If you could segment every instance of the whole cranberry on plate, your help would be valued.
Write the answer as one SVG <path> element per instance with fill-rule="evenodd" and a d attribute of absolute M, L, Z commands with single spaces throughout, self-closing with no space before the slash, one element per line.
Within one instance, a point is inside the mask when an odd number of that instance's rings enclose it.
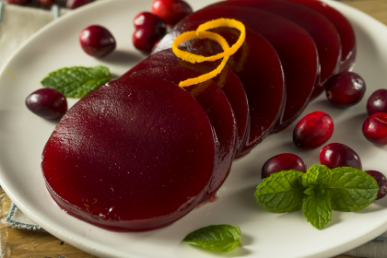
<path fill-rule="evenodd" d="M 332 143 L 323 147 L 320 153 L 320 163 L 326 166 L 331 169 L 339 167 L 350 167 L 360 169 L 362 169 L 362 164 L 360 158 L 356 152 L 352 149 L 344 144 L 336 143 Z"/>
<path fill-rule="evenodd" d="M 98 25 L 92 25 L 81 31 L 79 39 L 81 46 L 86 53 L 92 56 L 97 57 L 103 57 L 109 54 L 114 50 L 116 46 L 116 42 L 113 36 L 110 31 L 103 27 Z"/>
<path fill-rule="evenodd" d="M 372 115 L 376 113 L 382 112 L 387 113 L 387 89 L 378 89 L 380 90 L 376 90 L 369 98 L 367 104 L 367 110 L 369 115 Z"/>
<path fill-rule="evenodd" d="M 28 109 L 37 115 L 46 119 L 56 119 L 62 117 L 66 113 L 67 109 L 67 101 L 64 95 L 58 91 L 50 88 L 44 88 L 37 90 L 32 93 L 27 97 L 25 102 Z"/>
<path fill-rule="evenodd" d="M 66 5 L 67 8 L 71 9 L 75 9 L 86 4 L 93 2 L 95 0 L 67 0 Z"/>
<path fill-rule="evenodd" d="M 337 74 L 331 77 L 326 84 L 326 94 L 329 101 L 336 106 L 343 107 L 351 106 L 356 104 L 361 101 L 364 95 L 366 89 L 366 85 L 362 77 L 355 73 L 351 72 L 345 72 Z"/>
<path fill-rule="evenodd" d="M 52 5 L 53 3 L 54 5 L 55 0 L 38 0 L 38 1 L 40 5 L 48 7 Z"/>
<path fill-rule="evenodd" d="M 385 145 L 387 145 L 387 113 L 378 113 L 371 115 L 364 123 L 362 128 L 364 136 L 370 141 L 376 144 Z"/>
<path fill-rule="evenodd" d="M 142 12 L 136 16 L 133 22 L 136 29 L 134 33 L 132 38 L 133 44 L 138 50 L 146 52 L 150 52 L 154 47 L 157 42 L 166 34 L 166 25 L 164 21 L 155 15 L 151 13 L 147 12 Z"/>
<path fill-rule="evenodd" d="M 273 157 L 266 161 L 262 168 L 261 175 L 262 179 L 263 179 L 271 175 L 271 174 L 279 172 L 285 170 L 294 170 L 302 172 L 306 172 L 307 168 L 305 164 L 302 159 L 298 156 L 294 154 L 288 153 L 284 153 Z"/>
<path fill-rule="evenodd" d="M 168 25 L 173 26 L 176 24 L 186 16 L 191 13 L 192 13 L 192 9 L 189 4 L 188 5 L 185 1 L 179 0 L 155 0 L 152 5 L 152 13 L 158 16 L 159 17 L 168 24 Z"/>
<path fill-rule="evenodd" d="M 320 146 L 326 142 L 330 139 L 333 133 L 334 129 L 334 124 L 332 119 L 326 112 L 316 111 L 305 116 L 296 126 L 293 132 L 293 141 L 297 147 L 304 149 L 311 149 Z"/>
<path fill-rule="evenodd" d="M 387 193 L 387 180 L 386 178 L 381 172 L 373 170 L 367 170 L 369 171 L 365 171 L 365 172 L 373 177 L 376 181 L 379 187 L 379 191 L 376 200 L 383 198 Z"/>

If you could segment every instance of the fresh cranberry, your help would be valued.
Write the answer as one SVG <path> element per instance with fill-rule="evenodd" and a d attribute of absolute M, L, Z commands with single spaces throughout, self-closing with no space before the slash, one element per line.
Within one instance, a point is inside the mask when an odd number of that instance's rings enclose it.
<path fill-rule="evenodd" d="M 385 89 L 380 89 L 376 91 L 369 97 L 367 104 L 367 110 L 369 115 L 372 115 L 376 113 L 383 112 L 387 113 L 387 90 Z"/>
<path fill-rule="evenodd" d="M 339 167 L 350 167 L 360 169 L 362 169 L 361 161 L 358 155 L 354 150 L 347 146 L 339 143 L 332 143 L 327 145 L 321 150 L 320 155 L 320 163 L 326 166 L 331 169 Z"/>
<path fill-rule="evenodd" d="M 315 148 L 323 144 L 329 140 L 333 133 L 334 129 L 334 124 L 332 118 L 326 113 L 319 111 L 308 114 L 303 118 L 296 126 L 293 133 L 293 141 L 297 147 L 304 149 L 310 149 Z"/>
<path fill-rule="evenodd" d="M 75 9 L 86 4 L 93 2 L 95 0 L 67 0 L 66 5 L 67 8 L 71 9 Z"/>
<path fill-rule="evenodd" d="M 105 28 L 101 26 L 97 25 L 93 25 L 86 28 L 81 32 L 80 37 L 80 42 L 83 49 L 86 53 L 92 56 L 97 57 L 103 57 L 109 54 L 114 50 L 116 46 L 116 42 L 112 34 Z"/>
<path fill-rule="evenodd" d="M 383 198 L 387 193 L 387 180 L 386 178 L 381 172 L 373 170 L 367 170 L 369 171 L 364 171 L 368 174 L 373 177 L 376 181 L 379 187 L 379 191 L 376 200 Z"/>
<path fill-rule="evenodd" d="M 374 143 L 383 145 L 387 145 L 387 113 L 378 113 L 371 115 L 364 123 L 362 128 L 364 136 L 370 141 Z"/>
<path fill-rule="evenodd" d="M 55 0 L 38 0 L 38 1 L 40 5 L 48 7 L 52 5 L 53 3 L 54 5 Z"/>
<path fill-rule="evenodd" d="M 273 157 L 266 161 L 262 168 L 261 176 L 262 178 L 263 179 L 271 175 L 271 174 L 285 170 L 296 170 L 302 172 L 306 172 L 307 167 L 306 166 L 302 159 L 296 155 L 289 153 L 284 153 Z"/>
<path fill-rule="evenodd" d="M 65 114 L 67 110 L 67 101 L 63 94 L 53 89 L 49 88 L 44 88 L 36 91 L 32 93 L 27 97 L 25 102 L 28 109 L 37 115 L 44 118 L 49 119 L 55 119 L 59 118 Z"/>
<path fill-rule="evenodd" d="M 155 0 L 152 5 L 152 13 L 158 16 L 159 17 L 168 24 L 168 25 L 173 26 L 176 24 L 187 15 L 191 13 L 192 13 L 192 9 L 189 4 L 188 5 L 185 1 L 179 0 Z"/>
<path fill-rule="evenodd" d="M 166 26 L 165 22 L 155 15 L 149 12 L 142 12 L 135 17 L 134 22 L 133 22 L 136 29 L 143 28 L 153 28 L 155 34 L 157 34 L 160 38 L 164 36 L 166 33 Z"/>
<path fill-rule="evenodd" d="M 326 84 L 326 94 L 329 101 L 336 106 L 343 107 L 351 106 L 361 101 L 364 95 L 366 89 L 366 85 L 363 79 L 358 74 L 351 72 L 344 72 L 331 77 Z"/>
<path fill-rule="evenodd" d="M 135 47 L 139 50 L 146 52 L 150 52 L 153 48 L 156 42 L 160 39 L 158 35 L 155 34 L 153 29 L 145 27 L 146 28 L 140 28 L 135 31 L 133 35 L 133 43 Z"/>
<path fill-rule="evenodd" d="M 10 4 L 21 5 L 25 5 L 31 2 L 31 0 L 7 0 L 7 3 Z"/>

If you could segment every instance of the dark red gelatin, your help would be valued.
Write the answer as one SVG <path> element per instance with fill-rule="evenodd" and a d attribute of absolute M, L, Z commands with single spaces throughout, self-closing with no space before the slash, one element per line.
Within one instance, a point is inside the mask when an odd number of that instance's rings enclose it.
<path fill-rule="evenodd" d="M 336 143 L 332 143 L 323 147 L 320 153 L 320 160 L 321 164 L 326 166 L 331 169 L 339 167 L 351 167 L 356 168 L 362 170 L 362 164 L 360 158 L 356 152 L 352 149 L 344 144 Z"/>
<path fill-rule="evenodd" d="M 173 26 L 186 16 L 191 13 L 192 13 L 192 9 L 188 3 L 184 1 L 180 0 L 155 0 L 152 5 L 152 13 L 156 15 L 166 22 L 168 25 Z"/>
<path fill-rule="evenodd" d="M 338 74 L 334 76 L 329 79 L 326 85 L 326 95 L 329 101 L 336 106 L 341 107 L 346 107 L 354 105 L 361 101 L 363 97 L 366 90 L 366 85 L 362 77 L 355 73 L 351 72 L 344 72 Z"/>
<path fill-rule="evenodd" d="M 116 46 L 116 42 L 113 36 L 110 31 L 103 27 L 98 25 L 93 25 L 84 29 L 81 33 L 79 38 L 82 49 L 88 54 L 92 56 L 100 58 L 105 56 L 109 54 L 114 50 Z"/>
<path fill-rule="evenodd" d="M 235 153 L 237 132 L 236 123 L 231 105 L 223 91 L 213 82 L 208 81 L 197 85 L 185 88 L 198 102 L 203 108 L 208 116 L 213 127 L 216 135 L 217 144 L 216 149 L 216 162 L 212 178 L 206 194 L 203 198 L 203 202 L 216 195 L 216 193 L 228 176 Z M 138 71 L 131 74 L 129 78 L 150 78 L 160 80 L 164 80 L 173 83 L 178 87 L 179 82 L 192 78 L 198 77 L 201 74 L 188 68 L 180 66 L 171 66 L 169 67 L 162 67 L 143 70 Z M 120 80 L 126 80 L 127 77 Z"/>
<path fill-rule="evenodd" d="M 387 90 L 385 89 L 380 89 L 376 91 L 369 97 L 367 104 L 367 110 L 369 115 L 372 115 L 376 113 L 382 112 L 387 113 Z"/>
<path fill-rule="evenodd" d="M 307 168 L 305 164 L 302 159 L 298 156 L 294 154 L 288 153 L 284 153 L 273 157 L 266 161 L 262 168 L 261 175 L 262 179 L 263 179 L 269 176 L 274 173 L 280 172 L 285 170 L 294 170 L 302 172 L 306 172 Z"/>
<path fill-rule="evenodd" d="M 336 29 L 330 21 L 319 13 L 306 7 L 285 1 L 275 0 L 239 0 L 218 3 L 214 6 L 226 5 L 246 7 L 254 8 L 272 13 L 295 23 L 307 31 L 311 36 L 316 44 L 321 68 L 320 76 L 313 93 L 313 95 L 318 96 L 324 89 L 324 85 L 328 78 L 336 72 L 341 60 L 341 46 L 340 37 Z"/>
<path fill-rule="evenodd" d="M 62 117 L 66 113 L 67 109 L 67 101 L 64 95 L 58 91 L 50 88 L 44 88 L 33 92 L 26 98 L 25 103 L 28 109 L 37 115 L 46 119 L 56 119 Z"/>
<path fill-rule="evenodd" d="M 293 23 L 276 15 L 255 9 L 241 7 L 215 6 L 203 9 L 188 16 L 174 27 L 174 31 L 180 33 L 185 31 L 194 30 L 201 24 L 207 21 L 219 18 L 231 18 L 243 22 L 246 27 L 266 38 L 273 46 L 277 52 L 281 62 L 285 76 L 286 82 L 286 92 L 287 96 L 286 103 L 283 114 L 274 131 L 282 130 L 296 119 L 306 106 L 313 91 L 318 73 L 318 53 L 314 41 L 305 30 Z M 246 78 L 240 77 L 242 82 L 245 84 L 244 80 L 247 80 L 255 84 L 260 83 L 260 79 Z M 257 65 L 262 60 L 263 64 L 269 67 L 265 59 L 255 59 Z M 258 73 L 256 68 L 256 72 L 252 74 L 253 76 Z M 254 102 L 249 99 L 249 103 Z"/>
<path fill-rule="evenodd" d="M 296 126 L 293 132 L 293 141 L 297 147 L 304 149 L 311 149 L 320 146 L 328 141 L 331 137 L 333 133 L 334 129 L 334 124 L 332 118 L 328 114 L 323 112 L 318 111 L 309 114 L 302 118 L 300 122 Z"/>
<path fill-rule="evenodd" d="M 341 58 L 341 62 L 339 72 L 347 71 L 351 70 L 355 62 L 356 56 L 356 40 L 354 30 L 349 22 L 341 13 L 324 2 L 320 1 L 302 0 L 287 0 L 304 6 L 314 10 L 318 12 L 327 18 L 334 25 L 340 36 L 341 43 L 342 49 Z"/>
<path fill-rule="evenodd" d="M 133 78 L 122 81 L 113 81 L 92 92 L 75 104 L 63 118 L 51 136 L 44 149 L 42 167 L 48 190 L 59 206 L 69 213 L 92 224 L 112 230 L 123 231 L 143 231 L 167 226 L 187 214 L 199 203 L 206 191 L 212 175 L 215 162 L 215 140 L 211 124 L 202 107 L 184 90 L 169 82 L 143 78 Z"/>
<path fill-rule="evenodd" d="M 373 177 L 376 181 L 379 187 L 379 191 L 376 200 L 383 198 L 387 193 L 387 180 L 386 178 L 381 172 L 373 170 L 367 170 L 369 171 L 364 171 L 368 174 Z"/>
<path fill-rule="evenodd" d="M 233 109 L 236 121 L 237 121 L 238 135 L 236 146 L 237 146 L 237 151 L 244 147 L 249 133 L 250 124 L 249 107 L 248 107 L 246 94 L 243 85 L 236 74 L 227 66 L 222 70 L 221 74 L 212 79 L 225 93 Z M 146 69 L 158 67 L 165 67 L 169 66 L 173 67 L 180 66 L 192 69 L 201 74 L 214 70 L 218 64 L 217 62 L 207 62 L 196 64 L 192 64 L 181 60 L 173 53 L 171 49 L 167 49 L 153 54 L 123 75 L 122 78 L 129 76 L 134 72 Z M 195 53 L 203 55 L 208 54 L 206 51 L 201 51 L 196 49 Z"/>
<path fill-rule="evenodd" d="M 387 113 L 378 113 L 371 115 L 364 123 L 362 128 L 364 136 L 370 141 L 376 144 L 385 145 L 387 145 Z"/>
<path fill-rule="evenodd" d="M 75 9 L 82 6 L 90 3 L 94 1 L 95 0 L 67 0 L 66 5 L 67 8 L 71 9 Z"/>

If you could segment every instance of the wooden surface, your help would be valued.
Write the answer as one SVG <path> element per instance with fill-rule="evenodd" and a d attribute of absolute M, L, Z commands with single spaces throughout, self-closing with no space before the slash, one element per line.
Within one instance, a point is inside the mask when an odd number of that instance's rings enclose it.
<path fill-rule="evenodd" d="M 87 258 L 96 257 L 85 253 L 69 245 L 47 233 L 41 232 L 24 231 L 10 228 L 0 223 L 0 258 L 17 257 L 25 257 L 32 258 L 36 257 L 49 258 Z M 387 0 L 348 0 L 343 2 L 360 10 L 372 16 L 387 25 Z M 11 204 L 10 200 L 0 187 L 0 216 L 2 220 L 6 217 Z M 335 258 L 350 258 L 350 256 L 338 256 Z"/>

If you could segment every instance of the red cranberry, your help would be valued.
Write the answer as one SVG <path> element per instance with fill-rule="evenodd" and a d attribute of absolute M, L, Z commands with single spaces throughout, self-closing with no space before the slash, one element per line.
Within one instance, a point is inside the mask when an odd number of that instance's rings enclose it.
<path fill-rule="evenodd" d="M 168 24 L 168 25 L 173 26 L 176 24 L 187 15 L 191 13 L 192 13 L 192 9 L 189 4 L 188 5 L 185 1 L 179 0 L 155 0 L 152 5 L 152 13 L 158 16 L 159 17 Z"/>
<path fill-rule="evenodd" d="M 116 46 L 116 42 L 112 34 L 105 28 L 101 26 L 97 25 L 93 25 L 86 28 L 81 32 L 80 37 L 80 42 L 83 49 L 86 53 L 92 56 L 97 57 L 103 57 L 109 54 L 114 50 Z"/>
<path fill-rule="evenodd" d="M 310 149 L 315 148 L 323 144 L 329 140 L 333 133 L 334 129 L 334 124 L 332 118 L 328 114 L 323 112 L 318 111 L 309 114 L 302 118 L 300 122 L 296 126 L 293 133 L 293 141 L 297 147 L 304 149 Z"/>
<path fill-rule="evenodd" d="M 381 172 L 373 170 L 367 170 L 369 171 L 365 171 L 365 172 L 373 177 L 376 181 L 379 187 L 379 191 L 376 200 L 383 198 L 387 193 L 387 180 L 386 178 Z"/>
<path fill-rule="evenodd" d="M 31 2 L 31 0 L 7 0 L 7 3 L 10 4 L 21 5 L 25 5 Z"/>
<path fill-rule="evenodd" d="M 361 101 L 364 95 L 366 89 L 366 85 L 363 79 L 358 74 L 351 72 L 344 72 L 331 77 L 326 84 L 326 94 L 329 101 L 336 106 L 343 107 L 351 106 Z"/>
<path fill-rule="evenodd" d="M 55 119 L 59 118 L 65 114 L 67 110 L 67 101 L 63 94 L 53 89 L 48 88 L 44 88 L 36 91 L 32 93 L 27 97 L 25 102 L 28 109 L 37 115 L 44 118 L 49 119 Z"/>
<path fill-rule="evenodd" d="M 385 89 L 380 89 L 376 91 L 369 97 L 367 104 L 367 110 L 369 115 L 375 114 L 376 113 L 383 112 L 387 113 L 387 90 Z"/>
<path fill-rule="evenodd" d="M 358 155 L 354 150 L 347 146 L 339 143 L 332 143 L 327 145 L 321 150 L 320 155 L 320 163 L 326 166 L 331 169 L 339 167 L 350 167 L 360 169 L 362 169 L 361 161 Z"/>
<path fill-rule="evenodd" d="M 155 44 L 160 38 L 155 34 L 153 29 L 151 28 L 143 27 L 145 28 L 140 28 L 135 31 L 133 35 L 133 43 L 135 47 L 139 50 L 146 52 L 150 52 L 153 48 Z"/>
<path fill-rule="evenodd" d="M 71 9 L 75 9 L 86 4 L 93 2 L 95 0 L 67 0 L 66 5 L 67 8 Z"/>
<path fill-rule="evenodd" d="M 38 0 L 38 1 L 40 5 L 48 7 L 52 5 L 53 3 L 54 5 L 55 0 Z"/>
<path fill-rule="evenodd" d="M 383 145 L 387 145 L 387 113 L 378 113 L 371 115 L 364 123 L 362 128 L 364 136 L 370 141 L 374 143 Z"/>
<path fill-rule="evenodd" d="M 142 12 L 135 17 L 134 21 L 134 25 L 136 29 L 143 28 L 153 28 L 155 34 L 157 34 L 160 38 L 166 34 L 166 26 L 165 22 L 155 15 L 149 12 Z"/>
<path fill-rule="evenodd" d="M 266 161 L 262 168 L 261 176 L 262 178 L 263 179 L 271 175 L 271 174 L 285 170 L 296 170 L 302 172 L 306 172 L 307 168 L 305 164 L 301 158 L 296 155 L 289 153 L 285 153 L 273 157 Z"/>

